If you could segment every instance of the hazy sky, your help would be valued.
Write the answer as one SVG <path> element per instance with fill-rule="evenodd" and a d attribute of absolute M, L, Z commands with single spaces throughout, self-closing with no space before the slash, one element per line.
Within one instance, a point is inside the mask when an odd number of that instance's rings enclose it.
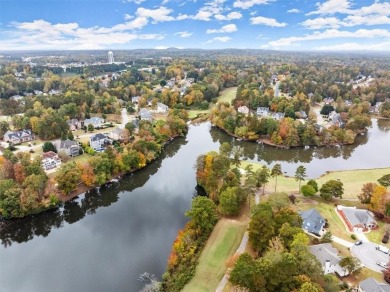
<path fill-rule="evenodd" d="M 0 50 L 57 49 L 105 49 L 164 48 L 168 47 L 213 49 L 220 48 L 242 48 L 292 50 L 369 50 L 390 51 L 390 2 L 386 0 L 321 0 L 317 2 L 313 0 L 213 0 L 207 1 L 191 0 L 5 0 L 0 0 Z"/>

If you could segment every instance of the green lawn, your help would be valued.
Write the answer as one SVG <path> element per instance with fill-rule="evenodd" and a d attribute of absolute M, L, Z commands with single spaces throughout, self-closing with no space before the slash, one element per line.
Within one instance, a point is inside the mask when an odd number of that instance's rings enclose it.
<path fill-rule="evenodd" d="M 225 262 L 235 253 L 241 241 L 246 228 L 246 224 L 228 219 L 222 218 L 215 227 L 200 257 L 194 278 L 186 285 L 182 291 L 194 292 L 199 291 L 215 291 L 226 270 Z"/>
<path fill-rule="evenodd" d="M 224 90 L 220 92 L 220 97 L 219 95 L 217 103 L 222 102 L 228 102 L 230 104 L 232 100 L 236 97 L 237 87 L 232 87 L 230 88 L 224 89 Z"/>
<path fill-rule="evenodd" d="M 189 119 L 193 119 L 197 117 L 200 114 L 205 114 L 210 113 L 210 110 L 189 110 L 188 113 Z"/>
<path fill-rule="evenodd" d="M 328 220 L 329 227 L 326 229 L 334 235 L 341 238 L 351 242 L 355 241 L 351 237 L 351 233 L 347 232 L 346 228 L 344 224 L 341 220 L 337 213 L 336 214 L 335 208 L 332 203 L 318 202 L 309 203 L 305 203 L 305 199 L 299 197 L 297 205 L 298 210 L 306 210 L 311 208 L 315 208 L 324 218 Z"/>

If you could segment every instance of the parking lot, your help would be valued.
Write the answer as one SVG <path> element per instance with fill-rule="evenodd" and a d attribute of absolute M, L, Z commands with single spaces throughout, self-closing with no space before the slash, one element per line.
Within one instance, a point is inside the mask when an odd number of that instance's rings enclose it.
<path fill-rule="evenodd" d="M 388 264 L 388 263 L 390 259 L 389 255 L 382 252 L 378 250 L 376 250 L 377 244 L 370 242 L 364 242 L 360 245 L 353 245 L 351 248 L 351 254 L 360 260 L 362 264 L 368 268 L 377 272 L 382 272 L 383 268 L 375 263 L 379 261 Z"/>

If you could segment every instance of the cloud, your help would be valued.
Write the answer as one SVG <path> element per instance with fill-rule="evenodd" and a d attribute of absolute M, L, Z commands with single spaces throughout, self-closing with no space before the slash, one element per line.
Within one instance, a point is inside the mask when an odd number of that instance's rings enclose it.
<path fill-rule="evenodd" d="M 284 38 L 281 38 L 277 40 L 269 42 L 265 47 L 270 48 L 268 47 L 277 48 L 296 45 L 300 42 L 305 41 L 322 40 L 327 39 L 350 38 L 362 38 L 362 39 L 390 37 L 390 32 L 385 29 L 375 29 L 371 30 L 365 29 L 360 29 L 353 32 L 349 31 L 342 31 L 335 29 L 329 29 L 322 32 L 314 32 L 313 34 L 309 34 L 304 36 L 296 36 Z"/>
<path fill-rule="evenodd" d="M 231 20 L 240 19 L 242 16 L 243 15 L 239 12 L 232 12 L 226 15 L 227 16 L 220 14 L 218 14 L 214 15 L 214 18 L 218 20 Z"/>
<path fill-rule="evenodd" d="M 124 14 L 124 18 L 125 20 L 129 20 L 134 18 L 135 17 L 129 14 Z"/>
<path fill-rule="evenodd" d="M 147 0 L 123 0 L 123 3 L 131 3 L 140 4 L 145 1 Z"/>
<path fill-rule="evenodd" d="M 332 28 L 339 28 L 340 26 L 340 20 L 335 17 L 328 17 L 324 18 L 320 17 L 321 18 L 309 19 L 305 20 L 301 25 L 309 29 L 313 29 Z"/>
<path fill-rule="evenodd" d="M 176 32 L 175 35 L 177 35 L 182 38 L 187 38 L 191 36 L 192 34 L 192 33 L 185 31 L 181 31 L 183 32 Z"/>
<path fill-rule="evenodd" d="M 268 4 L 274 0 L 237 0 L 233 3 L 233 7 L 244 9 L 247 9 L 252 7 L 255 5 L 264 5 Z"/>
<path fill-rule="evenodd" d="M 286 11 L 289 13 L 298 13 L 301 11 L 298 9 L 294 9 L 296 8 L 288 10 Z"/>
<path fill-rule="evenodd" d="M 219 33 L 231 33 L 237 31 L 237 28 L 235 24 L 229 24 L 224 26 L 219 29 L 209 29 L 205 32 L 208 34 Z"/>
<path fill-rule="evenodd" d="M 188 17 L 195 20 L 210 21 L 213 16 L 216 15 L 221 14 L 222 11 L 223 13 L 223 4 L 224 4 L 226 0 L 211 0 L 213 1 L 206 2 L 204 6 L 200 8 L 196 14 L 192 16 Z"/>
<path fill-rule="evenodd" d="M 258 17 L 254 17 L 250 18 L 251 24 L 256 25 L 264 25 L 274 27 L 283 27 L 287 26 L 287 23 L 281 23 L 276 20 L 276 19 L 259 16 Z"/>
<path fill-rule="evenodd" d="M 156 23 L 161 22 L 172 21 L 176 19 L 174 17 L 170 15 L 173 11 L 172 9 L 167 8 L 163 6 L 160 7 L 156 9 L 149 9 L 142 7 L 138 8 L 136 12 L 137 16 L 139 17 L 152 18 L 155 24 Z"/>
<path fill-rule="evenodd" d="M 162 40 L 165 36 L 161 34 L 140 34 L 126 31 L 129 26 L 133 27 L 132 22 L 116 25 L 110 28 L 100 27 L 81 28 L 77 23 L 63 23 L 53 24 L 44 20 L 35 20 L 31 22 L 14 22 L 10 24 L 11 30 L 2 33 L 8 36 L 8 38 L 0 41 L 1 48 L 5 50 L 15 50 L 15 48 L 44 49 L 100 49 L 109 46 L 127 44 L 135 40 Z M 133 21 L 139 21 L 138 18 Z"/>
<path fill-rule="evenodd" d="M 317 9 L 317 10 L 309 13 L 306 15 L 319 14 L 328 14 L 343 13 L 347 13 L 347 14 L 351 13 L 351 4 L 349 0 L 328 0 L 322 3 L 318 2 L 316 3 Z"/>
<path fill-rule="evenodd" d="M 215 37 L 212 39 L 207 41 L 206 43 L 220 42 L 224 42 L 224 43 L 228 42 L 232 40 L 231 38 L 227 36 L 222 36 L 224 37 Z"/>
<path fill-rule="evenodd" d="M 321 46 L 313 48 L 316 50 L 329 51 L 388 51 L 390 47 L 390 41 L 386 41 L 386 42 L 363 44 L 365 43 L 355 43 L 357 42 L 349 43 L 345 43 L 329 46 Z"/>

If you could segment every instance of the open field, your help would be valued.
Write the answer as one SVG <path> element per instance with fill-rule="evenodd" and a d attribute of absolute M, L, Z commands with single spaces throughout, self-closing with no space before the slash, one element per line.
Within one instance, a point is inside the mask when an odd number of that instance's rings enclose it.
<path fill-rule="evenodd" d="M 349 170 L 327 172 L 318 178 L 314 178 L 320 187 L 323 184 L 329 180 L 340 180 L 344 186 L 344 190 L 343 199 L 350 199 L 357 200 L 357 195 L 361 190 L 362 185 L 369 182 L 375 182 L 382 176 L 390 173 L 390 168 L 379 168 L 375 169 Z M 294 177 L 288 177 L 278 176 L 277 191 L 291 193 L 298 193 L 298 183 Z M 254 162 L 242 161 L 240 168 L 245 169 L 246 165 L 252 164 L 254 171 L 263 166 L 261 164 Z M 266 187 L 266 192 L 273 192 L 275 187 L 275 179 L 270 177 L 270 180 Z M 306 178 L 307 179 L 300 184 L 302 185 L 311 178 Z"/>
<path fill-rule="evenodd" d="M 216 102 L 226 102 L 231 103 L 232 100 L 236 97 L 237 87 L 232 87 L 230 88 L 224 89 L 224 90 L 220 92 L 220 96 L 218 97 L 218 101 Z"/>
<path fill-rule="evenodd" d="M 199 260 L 194 278 L 186 285 L 182 291 L 194 292 L 199 291 L 215 291 L 226 270 L 225 263 L 236 251 L 241 241 L 246 228 L 246 223 L 224 218 L 218 222 L 208 240 Z"/>

